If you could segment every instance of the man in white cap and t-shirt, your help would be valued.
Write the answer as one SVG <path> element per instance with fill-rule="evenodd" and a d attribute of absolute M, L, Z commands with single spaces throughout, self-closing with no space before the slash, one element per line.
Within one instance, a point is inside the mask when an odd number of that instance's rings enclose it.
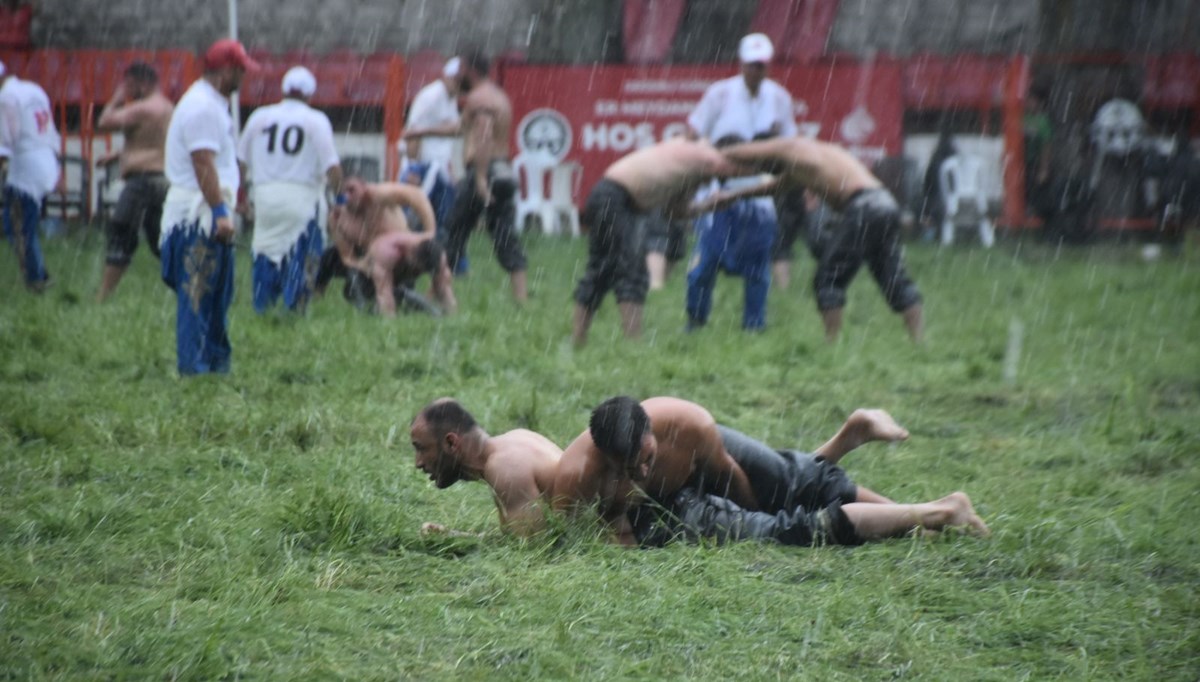
<path fill-rule="evenodd" d="M 455 148 L 455 139 L 460 133 L 460 116 L 456 99 L 458 94 L 458 77 L 461 61 L 457 56 L 444 64 L 441 77 L 421 88 L 412 102 L 403 135 L 409 161 L 427 162 L 453 178 L 453 163 Z"/>
<path fill-rule="evenodd" d="M 688 328 L 693 329 L 706 324 L 711 307 L 713 289 L 720 268 L 741 275 L 744 280 L 744 308 L 742 325 L 745 330 L 760 330 L 765 326 L 767 293 L 770 285 L 770 258 L 777 231 L 775 208 L 771 198 L 745 199 L 715 213 L 709 222 L 703 223 L 688 276 L 687 298 Z M 796 135 L 792 97 L 780 84 L 766 77 L 767 67 L 774 54 L 771 42 L 765 34 L 755 33 L 741 38 L 738 51 L 742 74 L 711 84 L 687 120 L 692 135 L 706 138 L 718 146 L 776 136 L 792 137 Z M 755 179 L 727 180 L 723 189 L 733 189 Z"/>
<path fill-rule="evenodd" d="M 228 334 L 228 313 L 234 290 L 234 238 L 236 231 L 230 210 L 240 186 L 235 126 L 229 108 L 231 94 L 239 88 L 246 71 L 259 68 L 239 41 L 223 38 L 213 43 L 203 56 L 204 73 L 179 100 L 168 127 L 165 148 L 165 171 L 170 187 L 164 204 L 160 242 L 163 280 L 177 295 L 177 367 L 181 375 L 229 372 L 232 351 Z"/>
<path fill-rule="evenodd" d="M 461 121 L 457 103 L 458 83 L 461 61 L 459 57 L 453 57 L 444 64 L 441 77 L 422 87 L 411 104 L 402 143 L 405 157 L 400 167 L 399 181 L 420 186 L 433 206 L 438 225 L 439 238 L 444 240 L 445 224 L 455 200 L 457 138 L 460 133 Z M 458 263 L 458 274 L 465 273 L 468 266 L 465 258 Z"/>
<path fill-rule="evenodd" d="M 8 169 L 3 191 L 4 197 L 3 223 L 5 233 L 14 247 L 27 288 L 41 294 L 51 281 L 43 260 L 38 237 L 38 232 L 43 199 L 60 183 L 61 169 L 59 162 L 60 138 L 54 123 L 51 105 L 47 94 L 38 84 L 15 77 L 0 61 L 0 169 Z"/>
<path fill-rule="evenodd" d="M 279 103 L 258 108 L 249 117 L 238 146 L 238 160 L 250 168 L 251 198 L 255 207 L 255 228 L 251 247 L 253 255 L 253 304 L 256 312 L 263 313 L 282 296 L 286 309 L 302 313 L 312 292 L 317 267 L 327 240 L 326 224 L 328 209 L 324 191 L 340 192 L 342 173 L 329 117 L 307 104 L 317 89 L 315 76 L 303 66 L 295 66 L 287 72 L 282 81 L 283 98 Z"/>

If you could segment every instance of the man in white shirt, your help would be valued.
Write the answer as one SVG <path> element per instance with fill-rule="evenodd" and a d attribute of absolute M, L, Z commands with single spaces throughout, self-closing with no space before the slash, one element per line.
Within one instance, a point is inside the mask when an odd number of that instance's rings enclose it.
<path fill-rule="evenodd" d="M 766 301 L 770 283 L 771 248 L 777 232 L 775 206 L 770 198 L 755 198 L 736 203 L 716 213 L 697 239 L 696 254 L 688 274 L 687 300 L 688 328 L 694 329 L 706 324 L 711 307 L 712 293 L 721 268 L 743 276 L 745 289 L 742 327 L 747 330 L 761 330 L 766 324 Z M 757 32 L 741 39 L 738 51 L 742 74 L 711 84 L 687 120 L 693 136 L 704 137 L 718 145 L 749 141 L 755 138 L 796 135 L 792 97 L 780 84 L 766 77 L 767 66 L 773 56 L 773 47 L 767 36 Z M 743 179 L 731 179 L 725 186 L 736 185 Z"/>
<path fill-rule="evenodd" d="M 251 198 L 255 207 L 255 228 L 251 247 L 254 259 L 252 273 L 254 309 L 261 315 L 283 295 L 284 307 L 302 313 L 312 292 L 317 267 L 327 240 L 325 225 L 328 208 L 324 189 L 340 190 L 342 173 L 329 117 L 307 105 L 317 86 L 315 77 L 308 69 L 297 65 L 286 73 L 282 82 L 283 99 L 280 103 L 257 108 L 249 118 L 238 145 L 238 160 L 250 168 Z"/>
<path fill-rule="evenodd" d="M 412 101 L 401 144 L 405 156 L 401 164 L 399 181 L 419 185 L 433 205 L 438 227 L 437 235 L 440 241 L 446 241 L 446 225 L 456 198 L 457 160 L 461 120 L 457 100 L 460 91 L 458 79 L 461 68 L 461 58 L 453 57 L 444 64 L 441 77 L 422 87 Z M 456 267 L 456 274 L 465 274 L 469 267 L 465 253 Z"/>
<path fill-rule="evenodd" d="M 240 43 L 229 38 L 215 41 L 204 55 L 204 75 L 189 88 L 177 105 L 168 128 L 165 151 L 165 171 L 170 187 L 164 206 L 160 243 L 163 281 L 177 293 L 177 366 L 182 375 L 229 372 L 231 349 L 228 333 L 228 310 L 234 290 L 234 224 L 230 210 L 240 185 L 235 126 L 229 110 L 229 96 L 238 89 L 247 70 L 259 68 Z"/>
<path fill-rule="evenodd" d="M 419 161 L 429 163 L 452 179 L 455 148 L 455 138 L 459 135 L 460 119 L 457 102 L 459 73 L 462 61 L 455 56 L 444 65 L 441 77 L 421 88 L 412 102 L 403 135 L 405 142 L 416 141 L 415 156 L 412 144 L 405 146 L 409 162 Z"/>
<path fill-rule="evenodd" d="M 27 288 L 32 292 L 41 293 L 49 285 L 50 277 L 46 269 L 39 244 L 38 233 L 43 199 L 60 183 L 61 171 L 58 155 L 61 141 L 53 119 L 53 113 L 48 96 L 38 84 L 15 77 L 0 61 L 0 169 L 7 169 L 4 191 L 3 225 L 5 233 L 14 247 Z"/>

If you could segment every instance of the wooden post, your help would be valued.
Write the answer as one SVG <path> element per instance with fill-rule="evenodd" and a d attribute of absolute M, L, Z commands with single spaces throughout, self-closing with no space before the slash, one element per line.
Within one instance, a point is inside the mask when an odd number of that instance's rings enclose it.
<path fill-rule="evenodd" d="M 1003 123 L 1004 144 L 1003 167 L 1004 199 L 1001 223 L 1009 229 L 1020 229 L 1026 227 L 1024 184 L 1024 136 L 1023 125 L 1024 103 L 1029 83 L 1029 58 L 1024 55 L 1019 55 L 1010 60 L 1004 86 Z"/>
<path fill-rule="evenodd" d="M 404 128 L 405 92 L 405 61 L 400 55 L 393 55 L 389 61 L 385 94 L 384 108 L 385 160 L 385 181 L 392 181 L 398 177 L 400 156 L 398 146 Z"/>

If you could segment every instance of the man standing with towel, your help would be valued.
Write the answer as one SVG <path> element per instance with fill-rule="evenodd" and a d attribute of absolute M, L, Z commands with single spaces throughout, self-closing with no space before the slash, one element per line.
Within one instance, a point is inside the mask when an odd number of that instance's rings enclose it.
<path fill-rule="evenodd" d="M 249 117 L 238 146 L 238 160 L 249 168 L 255 214 L 255 229 L 252 243 L 253 261 L 253 304 L 256 312 L 263 313 L 276 302 L 281 294 L 287 310 L 303 312 L 312 292 L 316 273 L 327 238 L 326 222 L 328 211 L 325 190 L 340 191 L 342 173 L 329 117 L 307 104 L 318 86 L 315 77 L 306 67 L 295 66 L 286 73 L 282 82 L 283 100 L 277 104 L 261 107 Z"/>

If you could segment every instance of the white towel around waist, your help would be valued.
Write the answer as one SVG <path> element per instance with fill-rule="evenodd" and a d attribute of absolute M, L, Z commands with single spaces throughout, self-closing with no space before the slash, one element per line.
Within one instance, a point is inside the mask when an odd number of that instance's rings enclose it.
<path fill-rule="evenodd" d="M 251 192 L 255 208 L 255 224 L 252 248 L 253 254 L 265 256 L 278 265 L 307 228 L 309 222 L 315 218 L 324 238 L 327 206 L 322 186 L 278 182 L 256 185 Z"/>
<path fill-rule="evenodd" d="M 205 201 L 202 193 L 198 190 L 171 185 L 164 200 L 161 227 L 160 244 L 164 243 L 175 230 L 196 226 L 210 239 L 213 235 L 213 224 L 211 208 Z M 233 191 L 229 188 L 221 187 L 222 198 L 231 210 L 234 205 Z"/>

